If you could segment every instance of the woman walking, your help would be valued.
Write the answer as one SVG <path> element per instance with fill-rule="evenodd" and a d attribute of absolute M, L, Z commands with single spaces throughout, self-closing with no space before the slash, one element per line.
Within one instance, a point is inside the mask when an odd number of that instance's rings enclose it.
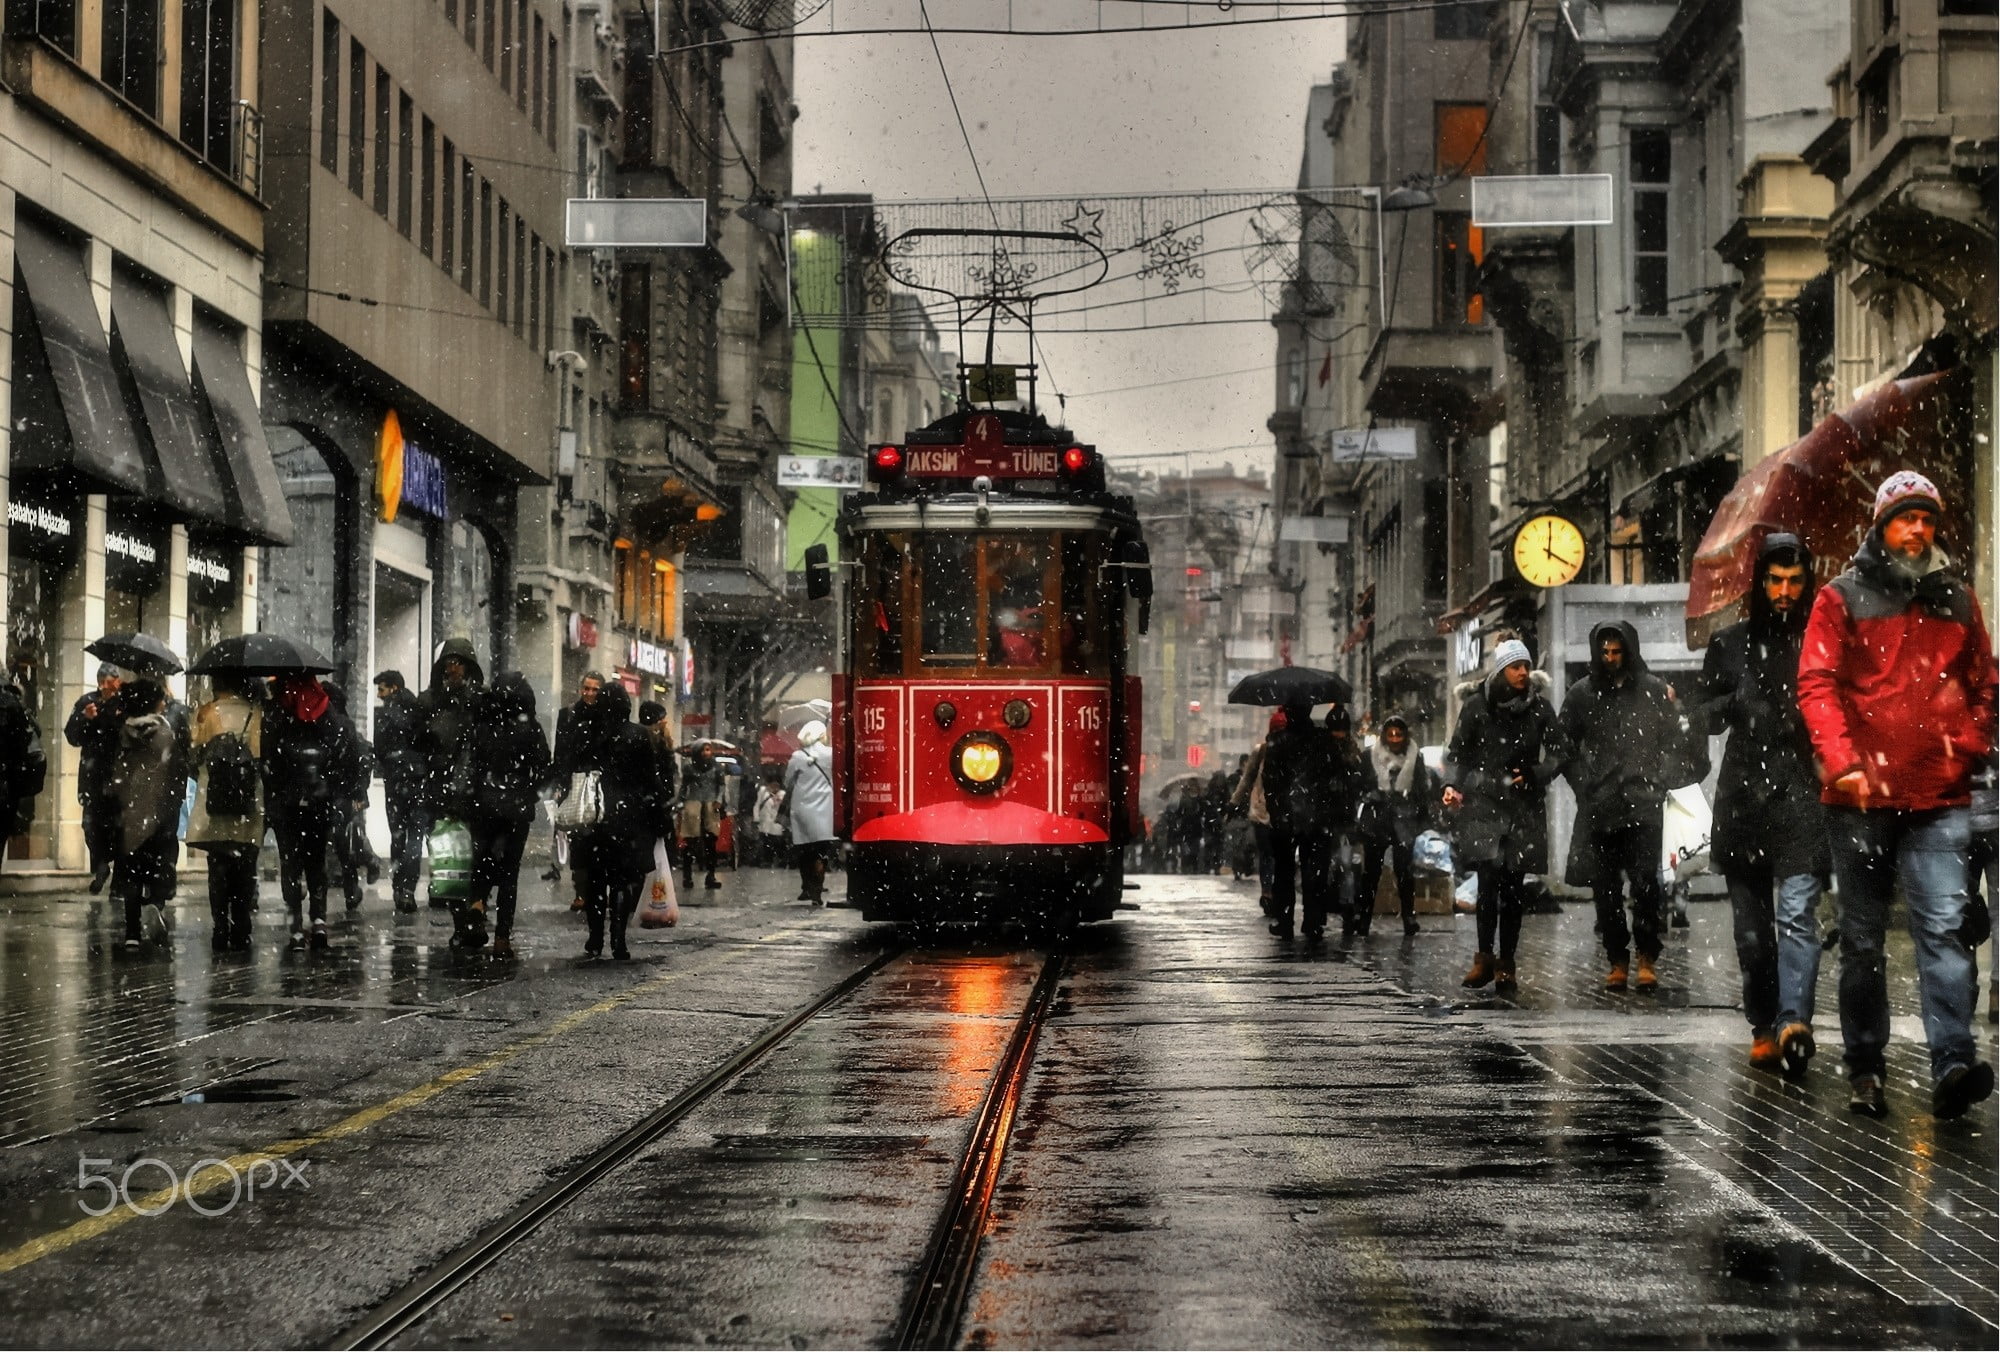
<path fill-rule="evenodd" d="M 821 721 L 807 723 L 799 733 L 801 747 L 791 757 L 786 770 L 785 788 L 790 808 L 790 834 L 802 884 L 801 898 L 815 906 L 824 906 L 825 877 L 836 847 L 833 816 L 832 754 L 827 742 L 827 726 Z"/>
<path fill-rule="evenodd" d="M 694 867 L 697 855 L 706 872 L 705 886 L 711 890 L 722 886 L 715 872 L 717 845 L 722 823 L 725 776 L 711 745 L 701 745 L 697 749 L 690 764 L 681 776 L 678 821 L 679 834 L 682 841 L 680 861 L 683 888 L 692 888 Z"/>
<path fill-rule="evenodd" d="M 186 781 L 175 774 L 176 736 L 164 712 L 165 690 L 152 679 L 138 679 L 125 686 L 121 698 L 125 718 L 118 734 L 118 750 L 105 791 L 113 810 L 116 850 L 111 892 L 123 900 L 127 950 L 139 949 L 143 931 L 163 944 L 167 926 L 162 908 L 172 893 L 178 818 Z"/>
<path fill-rule="evenodd" d="M 453 938 L 460 947 L 477 950 L 486 943 L 485 919 L 490 902 L 494 918 L 492 955 L 505 960 L 515 956 L 511 938 L 517 902 L 520 863 L 541 791 L 550 779 L 553 761 L 548 741 L 537 719 L 533 690 L 521 672 L 505 672 L 498 678 L 476 712 L 472 749 L 473 782 L 469 823 L 473 848 L 472 886 L 465 921 Z"/>
<path fill-rule="evenodd" d="M 630 699 L 621 683 L 606 684 L 598 700 L 606 706 L 602 738 L 578 761 L 578 770 L 598 772 L 604 808 L 598 824 L 576 831 L 572 843 L 573 859 L 580 862 L 589 931 L 584 956 L 595 959 L 601 955 L 608 928 L 613 959 L 629 959 L 625 935 L 647 873 L 652 870 L 662 811 L 653 747 L 646 733 L 630 721 Z"/>
<path fill-rule="evenodd" d="M 1419 933 L 1414 906 L 1413 845 L 1418 834 L 1427 829 L 1439 795 L 1437 776 L 1424 764 L 1420 750 L 1411 741 L 1406 720 L 1400 715 L 1388 716 L 1367 759 L 1368 779 L 1356 830 L 1363 846 L 1363 859 L 1353 914 L 1355 932 L 1366 935 L 1385 858 L 1392 866 L 1405 936 Z"/>
<path fill-rule="evenodd" d="M 265 830 L 264 789 L 258 769 L 263 739 L 262 681 L 254 678 L 219 675 L 211 679 L 215 695 L 197 710 L 190 740 L 198 790 L 188 833 L 188 845 L 206 852 L 214 953 L 248 952 L 251 946 L 251 915 L 258 886 L 257 865 Z"/>
<path fill-rule="evenodd" d="M 1459 860 L 1472 866 L 1478 876 L 1477 927 L 1479 950 L 1461 985 L 1471 989 L 1493 983 L 1499 992 L 1511 992 L 1516 985 L 1515 954 L 1525 901 L 1524 874 L 1547 871 L 1546 793 L 1567 755 L 1567 743 L 1547 694 L 1548 676 L 1532 670 L 1529 650 L 1519 639 L 1507 639 L 1495 649 L 1493 672 L 1483 681 L 1460 689 L 1466 696 L 1447 754 L 1443 804 L 1458 813 L 1453 833 Z"/>
<path fill-rule="evenodd" d="M 265 807 L 279 846 L 281 881 L 291 923 L 289 946 L 294 950 L 306 947 L 308 914 L 311 922 L 310 941 L 313 950 L 327 949 L 326 901 L 328 885 L 327 856 L 335 821 L 335 788 L 353 781 L 355 751 L 348 722 L 332 713 L 330 697 L 315 675 L 292 673 L 277 679 L 275 705 L 264 725 L 263 761 L 266 787 Z"/>

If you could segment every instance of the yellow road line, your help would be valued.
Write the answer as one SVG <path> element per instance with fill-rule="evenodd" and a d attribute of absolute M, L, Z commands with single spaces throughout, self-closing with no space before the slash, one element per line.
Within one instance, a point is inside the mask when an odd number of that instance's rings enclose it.
<path fill-rule="evenodd" d="M 153 1192 L 0 1253 L 0 1276 L 103 1235 L 147 1213 L 157 1215 L 183 1196 L 191 1199 L 226 1187 L 235 1188 L 253 1166 L 270 1164 L 355 1135 L 560 1038 L 590 1020 L 619 1008 L 674 981 L 705 973 L 738 954 L 724 951 L 703 963 L 666 973 L 562 1017 L 546 1029 L 376 1105 L 357 1112 L 316 1133 L 235 1155 L 187 1176 L 176 1186 Z M 768 933 L 750 942 L 759 945 L 813 927 L 818 921 L 807 921 Z"/>

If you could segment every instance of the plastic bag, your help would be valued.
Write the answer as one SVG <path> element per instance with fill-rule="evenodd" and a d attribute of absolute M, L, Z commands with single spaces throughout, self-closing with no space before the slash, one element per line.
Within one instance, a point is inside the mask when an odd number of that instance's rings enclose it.
<path fill-rule="evenodd" d="M 1471 874 L 1458 883 L 1454 891 L 1454 910 L 1462 914 L 1476 912 L 1478 896 L 1478 874 Z"/>
<path fill-rule="evenodd" d="M 1440 873 L 1450 874 L 1455 870 L 1450 842 L 1441 833 L 1434 831 L 1425 831 L 1417 836 L 1412 847 L 1412 859 L 1415 866 Z"/>
<path fill-rule="evenodd" d="M 464 822 L 452 819 L 439 819 L 430 830 L 425 844 L 431 863 L 429 893 L 433 899 L 462 900 L 472 895 L 473 847 L 470 829 Z"/>
<path fill-rule="evenodd" d="M 567 792 L 556 808 L 555 824 L 566 830 L 591 827 L 599 824 L 603 820 L 604 804 L 600 771 L 579 771 L 572 775 Z"/>
<path fill-rule="evenodd" d="M 671 863 L 664 840 L 656 839 L 654 847 L 654 866 L 642 885 L 640 906 L 637 919 L 640 927 L 647 929 L 672 927 L 678 922 L 679 910 Z"/>
<path fill-rule="evenodd" d="M 1672 881 L 1683 881 L 1708 869 L 1711 831 L 1713 822 L 1712 810 L 1698 784 L 1671 790 L 1663 806 L 1663 870 Z"/>

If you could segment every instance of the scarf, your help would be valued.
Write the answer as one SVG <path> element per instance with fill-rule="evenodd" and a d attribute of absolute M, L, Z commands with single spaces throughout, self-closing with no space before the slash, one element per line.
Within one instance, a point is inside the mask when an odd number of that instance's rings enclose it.
<path fill-rule="evenodd" d="M 277 684 L 277 702 L 286 712 L 299 721 L 307 723 L 317 722 L 327 710 L 330 704 L 329 696 L 316 677 L 309 674 L 295 673 L 279 677 Z"/>
<path fill-rule="evenodd" d="M 1412 791 L 1418 754 L 1413 743 L 1406 742 L 1403 753 L 1399 756 L 1389 751 L 1386 743 L 1378 739 L 1370 753 L 1377 784 L 1405 797 Z"/>

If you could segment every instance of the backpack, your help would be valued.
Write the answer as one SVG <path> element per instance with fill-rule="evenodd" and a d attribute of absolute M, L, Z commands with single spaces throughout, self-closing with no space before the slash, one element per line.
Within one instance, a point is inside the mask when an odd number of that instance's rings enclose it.
<path fill-rule="evenodd" d="M 245 737 L 239 732 L 225 732 L 208 742 L 206 766 L 208 775 L 204 804 L 209 816 L 248 816 L 255 812 L 258 768 Z"/>

